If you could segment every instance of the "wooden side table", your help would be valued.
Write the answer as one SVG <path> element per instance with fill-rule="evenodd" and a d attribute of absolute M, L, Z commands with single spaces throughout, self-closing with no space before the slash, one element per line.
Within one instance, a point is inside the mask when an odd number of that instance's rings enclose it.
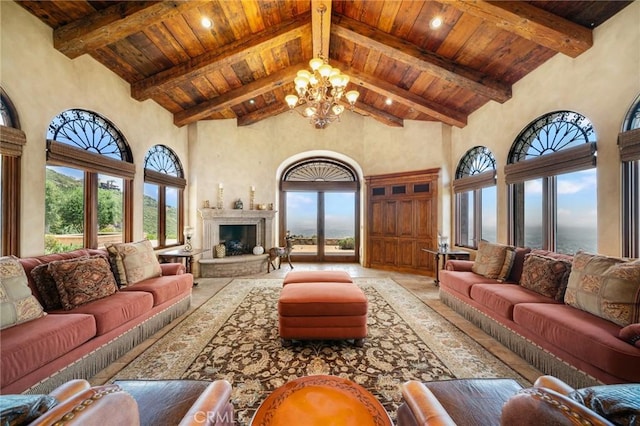
<path fill-rule="evenodd" d="M 181 262 L 184 259 L 186 271 L 188 273 L 192 273 L 192 263 L 194 259 L 194 256 L 204 253 L 208 251 L 208 249 L 193 248 L 191 251 L 186 251 L 182 249 L 169 250 L 164 252 L 158 253 L 158 258 L 165 262 L 171 262 L 177 259 Z M 198 283 L 194 281 L 194 286 L 198 286 Z"/>
<path fill-rule="evenodd" d="M 448 259 L 470 260 L 470 253 L 466 251 L 460 250 L 448 250 L 444 251 L 439 249 L 437 250 L 433 250 L 424 248 L 421 250 L 434 255 L 435 257 L 435 269 L 436 275 L 434 283 L 437 287 L 439 284 L 439 270 L 441 269 L 440 265 L 442 264 L 443 269 Z M 440 260 L 442 257 L 442 263 Z"/>

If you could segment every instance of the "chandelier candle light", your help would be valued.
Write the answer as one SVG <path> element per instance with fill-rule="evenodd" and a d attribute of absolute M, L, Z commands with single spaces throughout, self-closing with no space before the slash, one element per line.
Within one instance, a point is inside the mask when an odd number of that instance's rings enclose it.
<path fill-rule="evenodd" d="M 349 109 L 353 110 L 356 101 L 359 95 L 359 91 L 353 90 L 344 93 L 350 77 L 330 65 L 320 52 L 317 57 L 310 60 L 309 64 L 311 71 L 305 69 L 298 71 L 294 82 L 297 95 L 292 94 L 286 95 L 285 100 L 291 111 L 295 110 L 303 116 L 309 118 L 311 123 L 318 129 L 323 129 L 333 121 L 338 120 L 345 107 L 340 103 L 343 97 L 347 100 Z M 322 21 L 326 8 L 323 4 L 318 10 Z M 323 27 L 321 23 L 321 32 Z"/>

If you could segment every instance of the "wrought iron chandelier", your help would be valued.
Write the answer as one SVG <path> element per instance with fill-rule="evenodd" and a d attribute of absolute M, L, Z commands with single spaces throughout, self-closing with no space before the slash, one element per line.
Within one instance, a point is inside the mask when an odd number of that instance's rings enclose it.
<path fill-rule="evenodd" d="M 318 56 L 310 60 L 309 64 L 311 71 L 304 69 L 298 71 L 294 82 L 297 95 L 292 94 L 286 95 L 285 100 L 291 111 L 296 111 L 301 115 L 309 119 L 311 124 L 318 129 L 323 129 L 332 122 L 339 119 L 345 108 L 341 103 L 345 97 L 349 107 L 352 111 L 359 95 L 359 91 L 353 90 L 344 93 L 350 78 L 338 69 L 331 66 L 320 52 Z M 322 38 L 323 18 L 326 8 L 323 4 L 316 10 L 320 13 L 321 21 L 321 42 L 320 51 L 322 52 Z"/>

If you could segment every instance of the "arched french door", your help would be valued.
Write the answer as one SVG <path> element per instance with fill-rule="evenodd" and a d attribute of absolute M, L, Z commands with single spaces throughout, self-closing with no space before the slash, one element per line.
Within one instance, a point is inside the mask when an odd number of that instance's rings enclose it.
<path fill-rule="evenodd" d="M 326 158 L 312 158 L 299 161 L 284 170 L 280 184 L 280 235 L 285 236 L 288 231 L 294 239 L 293 244 L 292 259 L 299 261 L 358 262 L 360 241 L 359 228 L 359 194 L 360 186 L 356 172 L 348 165 L 338 160 Z"/>

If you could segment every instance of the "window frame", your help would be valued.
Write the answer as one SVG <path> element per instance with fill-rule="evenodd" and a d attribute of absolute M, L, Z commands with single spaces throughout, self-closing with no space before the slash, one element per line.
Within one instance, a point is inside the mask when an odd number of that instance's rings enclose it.
<path fill-rule="evenodd" d="M 622 130 L 618 137 L 621 166 L 622 197 L 622 255 L 627 257 L 634 258 L 640 257 L 640 195 L 640 150 L 640 95 L 638 95 L 628 112 L 623 124 Z"/>
<path fill-rule="evenodd" d="M 83 248 L 97 248 L 99 243 L 98 238 L 98 192 L 99 182 L 98 175 L 105 174 L 123 179 L 123 209 L 122 214 L 124 225 L 122 236 L 123 242 L 133 241 L 133 180 L 135 173 L 135 168 L 130 148 L 123 135 L 114 124 L 100 114 L 93 111 L 78 109 L 68 109 L 57 115 L 52 121 L 49 126 L 46 142 L 47 153 L 46 158 L 46 166 L 56 166 L 69 167 L 82 170 L 84 174 L 84 219 Z M 117 145 L 117 150 L 103 154 L 100 147 L 79 147 L 76 141 L 61 137 L 59 141 L 54 139 L 63 131 L 64 125 L 72 121 L 70 116 L 75 116 L 77 120 L 83 113 L 89 115 L 92 123 L 99 122 L 103 128 L 113 139 L 107 146 Z"/>
<path fill-rule="evenodd" d="M 158 222 L 157 226 L 158 232 L 157 240 L 159 244 L 153 249 L 161 249 L 178 246 L 184 244 L 184 235 L 182 231 L 185 225 L 184 216 L 184 190 L 186 186 L 186 180 L 184 176 L 183 166 L 175 152 L 165 145 L 157 144 L 150 148 L 145 156 L 144 163 L 144 183 L 158 185 L 158 209 L 157 214 Z M 167 188 L 175 188 L 177 191 L 177 239 L 175 244 L 166 244 L 166 200 Z"/>
<path fill-rule="evenodd" d="M 455 196 L 455 216 L 456 220 L 455 231 L 455 245 L 461 247 L 473 249 L 477 249 L 480 241 L 482 240 L 482 210 L 483 204 L 482 189 L 489 187 L 496 186 L 496 165 L 495 158 L 490 150 L 483 146 L 475 146 L 467 151 L 464 156 L 460 159 L 456 172 L 456 177 L 453 183 L 453 188 Z M 464 217 L 470 211 L 462 209 L 462 195 L 468 192 L 473 192 L 473 206 L 467 205 L 467 209 L 471 208 L 473 212 L 473 235 L 470 239 L 473 243 L 471 246 L 461 241 L 463 235 L 461 225 L 465 221 Z"/>

